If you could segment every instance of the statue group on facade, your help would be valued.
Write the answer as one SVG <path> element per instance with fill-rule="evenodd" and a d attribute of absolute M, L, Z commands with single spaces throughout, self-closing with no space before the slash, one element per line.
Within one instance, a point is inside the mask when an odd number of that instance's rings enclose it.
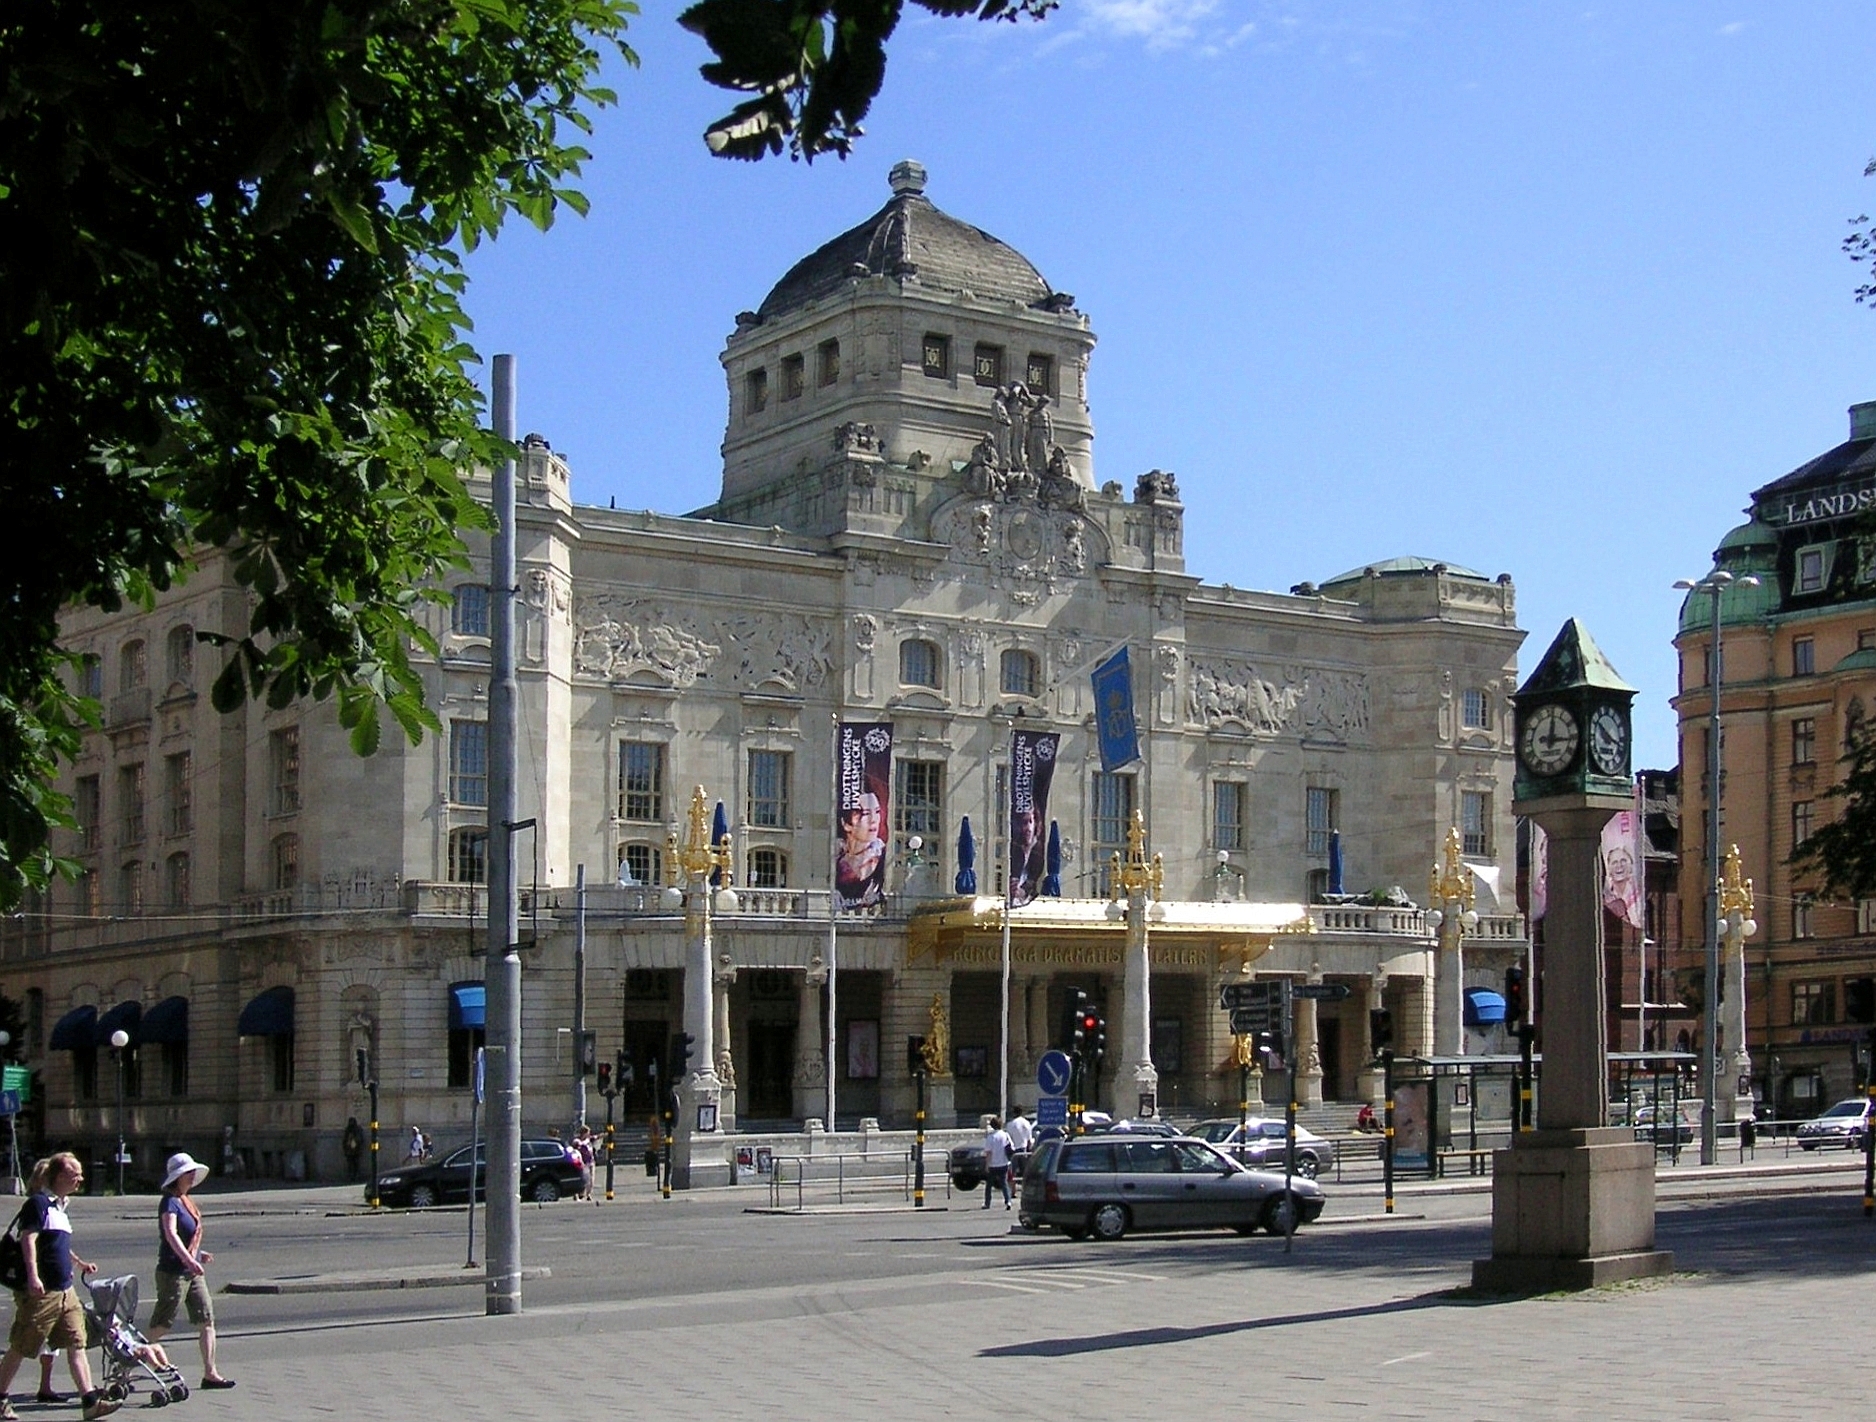
<path fill-rule="evenodd" d="M 1085 492 L 1076 480 L 1064 450 L 1054 442 L 1055 430 L 1049 395 L 1032 392 L 1020 381 L 996 387 L 991 400 L 991 426 L 976 443 L 965 471 L 966 488 L 974 496 L 1012 500 L 1034 498 L 1042 506 L 1081 512 L 1085 510 Z"/>

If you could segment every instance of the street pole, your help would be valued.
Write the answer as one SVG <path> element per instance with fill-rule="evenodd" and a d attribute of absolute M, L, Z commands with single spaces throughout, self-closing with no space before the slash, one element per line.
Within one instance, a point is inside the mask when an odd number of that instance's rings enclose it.
<path fill-rule="evenodd" d="M 914 1208 L 923 1208 L 925 1203 L 925 1137 L 927 1090 L 927 1074 L 922 1058 L 914 1072 L 916 1088 L 914 1163 Z"/>
<path fill-rule="evenodd" d="M 603 1093 L 606 1103 L 606 1168 L 605 1199 L 610 1203 L 614 1198 L 614 1174 L 615 1140 L 614 1105 L 619 1089 L 616 1077 L 615 1082 Z"/>
<path fill-rule="evenodd" d="M 363 1082 L 368 1093 L 369 1109 L 370 1203 L 373 1210 L 381 1208 L 379 1180 L 380 1163 L 379 1083 L 374 1073 Z M 366 1076 L 366 1057 L 362 1048 L 359 1053 L 361 1078 Z"/>
<path fill-rule="evenodd" d="M 586 1124 L 587 1109 L 585 1047 L 586 935 L 586 888 L 585 865 L 576 866 L 576 928 L 574 958 L 574 1033 L 575 1047 L 572 1064 L 573 1086 L 573 1124 L 575 1131 Z M 608 1107 L 610 1120 L 610 1097 Z"/>
<path fill-rule="evenodd" d="M 1709 683 L 1711 689 L 1707 766 L 1706 867 L 1706 909 L 1704 929 L 1704 959 L 1705 979 L 1700 1067 L 1702 1098 L 1701 1135 L 1701 1165 L 1714 1165 L 1717 1159 L 1717 1098 L 1720 961 L 1718 926 L 1721 861 L 1720 851 L 1721 745 L 1721 691 L 1723 682 L 1721 584 L 1715 575 L 1707 580 L 1712 606 Z"/>
<path fill-rule="evenodd" d="M 124 1195 L 125 1134 L 124 1125 L 125 1083 L 125 1054 L 129 1041 L 128 1033 L 121 1028 L 112 1033 L 110 1040 L 116 1067 L 116 1108 L 115 1119 L 117 1135 L 116 1159 L 116 1191 L 120 1200 Z"/>
<path fill-rule="evenodd" d="M 518 913 L 513 846 L 514 825 L 518 816 L 516 776 L 518 687 L 515 664 L 516 606 L 515 462 L 511 451 L 494 470 L 492 483 L 495 529 L 491 547 L 491 673 L 489 685 L 489 910 L 485 976 L 487 1057 L 491 1091 L 488 1119 L 486 1314 L 493 1316 L 517 1315 L 521 1308 L 520 1173 L 521 1082 L 521 968 L 518 951 Z M 512 444 L 515 436 L 515 357 L 498 353 L 493 360 L 493 411 L 496 436 Z"/>

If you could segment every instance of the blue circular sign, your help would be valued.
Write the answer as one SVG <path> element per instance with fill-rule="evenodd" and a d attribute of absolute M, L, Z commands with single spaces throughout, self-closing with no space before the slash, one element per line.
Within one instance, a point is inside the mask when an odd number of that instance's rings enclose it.
<path fill-rule="evenodd" d="M 1065 1052 L 1053 1049 L 1044 1053 L 1038 1062 L 1037 1079 L 1040 1092 L 1045 1096 L 1067 1096 L 1073 1063 Z"/>

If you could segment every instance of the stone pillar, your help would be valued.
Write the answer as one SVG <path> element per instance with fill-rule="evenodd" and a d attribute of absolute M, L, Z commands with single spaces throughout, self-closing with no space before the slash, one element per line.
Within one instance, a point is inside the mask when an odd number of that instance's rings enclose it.
<path fill-rule="evenodd" d="M 1724 1055 L 1716 1059 L 1729 1063 L 1731 1071 L 1716 1084 L 1717 1119 L 1724 1121 L 1749 1119 L 1754 1113 L 1751 1085 L 1752 1071 L 1746 1039 L 1746 973 L 1743 931 L 1729 921 L 1729 931 L 1723 938 L 1725 991 L 1723 1041 Z"/>
<path fill-rule="evenodd" d="M 715 1017 L 711 914 L 709 904 L 710 889 L 707 873 L 692 875 L 684 890 L 686 949 L 684 977 L 684 1031 L 693 1036 L 691 1073 L 681 1085 L 673 1145 L 672 1185 L 677 1188 L 689 1189 L 693 1175 L 693 1157 L 701 1169 L 713 1165 L 722 1145 L 717 1114 L 721 1106 L 722 1085 L 715 1068 Z M 713 1177 L 702 1183 L 718 1183 Z"/>
<path fill-rule="evenodd" d="M 1012 999 L 1009 1006 L 1010 1036 L 1010 1072 L 1011 1110 L 1015 1111 L 1014 1098 L 1026 1080 L 1033 1075 L 1035 1065 L 1028 1010 L 1028 997 L 1031 984 L 1029 979 L 1012 976 L 1011 985 Z"/>
<path fill-rule="evenodd" d="M 1385 1104 L 1385 1073 L 1377 1057 L 1371 1027 L 1372 1018 L 1364 1014 L 1358 1023 L 1363 1049 L 1362 1059 L 1365 1064 L 1358 1075 L 1358 1094 L 1380 1114 Z M 1368 1013 L 1383 1010 L 1386 1005 L 1387 973 L 1378 970 L 1370 979 L 1368 998 Z"/>
<path fill-rule="evenodd" d="M 803 973 L 798 992 L 796 1055 L 792 1085 L 795 1115 L 803 1120 L 821 1115 L 825 1105 L 826 1066 L 824 1056 L 826 1038 L 823 1021 L 823 991 L 826 981 L 825 969 L 818 973 L 811 969 Z M 881 1041 L 882 1075 L 891 1056 L 889 1041 Z"/>
<path fill-rule="evenodd" d="M 1543 1074 L 1539 1089 L 1537 1130 L 1514 1136 L 1511 1147 L 1494 1155 L 1492 1257 L 1474 1262 L 1474 1287 L 1490 1292 L 1536 1292 L 1585 1287 L 1671 1272 L 1672 1254 L 1655 1249 L 1655 1179 L 1653 1146 L 1634 1140 L 1630 1130 L 1603 1126 L 1606 1104 L 1603 914 L 1598 875 L 1601 830 L 1612 813 L 1628 806 L 1616 797 L 1575 796 L 1538 803 L 1527 810 L 1548 835 L 1549 871 L 1542 1032 Z"/>
<path fill-rule="evenodd" d="M 732 1133 L 736 1130 L 737 1110 L 737 1094 L 730 1028 L 730 988 L 736 980 L 737 972 L 728 951 L 717 954 L 716 970 L 713 976 L 713 1027 L 716 1050 L 715 1063 L 720 1083 L 719 1125 L 721 1130 Z"/>
<path fill-rule="evenodd" d="M 1303 998 L 1294 1000 L 1295 1029 L 1297 1040 L 1293 1047 L 1297 1054 L 1299 1106 L 1321 1106 L 1323 1099 L 1322 1085 L 1323 1076 L 1318 1025 L 1319 1004 L 1316 999 Z M 1306 977 L 1307 983 L 1318 984 L 1324 980 L 1318 965 Z"/>
<path fill-rule="evenodd" d="M 1123 957 L 1122 1014 L 1118 1039 L 1120 1068 L 1113 1075 L 1109 1108 L 1116 1117 L 1157 1115 L 1158 1079 L 1151 1057 L 1150 954 L 1147 923 L 1149 897 L 1144 885 L 1130 891 L 1126 903 L 1127 938 Z"/>

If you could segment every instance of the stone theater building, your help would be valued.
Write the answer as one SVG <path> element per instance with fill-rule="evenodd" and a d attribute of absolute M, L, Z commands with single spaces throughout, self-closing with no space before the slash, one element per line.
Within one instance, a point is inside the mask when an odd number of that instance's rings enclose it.
<path fill-rule="evenodd" d="M 1756 932 L 1744 945 L 1750 1085 L 1761 1115 L 1807 1117 L 1862 1087 L 1876 1005 L 1876 900 L 1832 901 L 1819 896 L 1813 875 L 1794 871 L 1788 860 L 1795 846 L 1838 813 L 1827 792 L 1844 777 L 1843 757 L 1876 711 L 1876 546 L 1867 529 L 1868 511 L 1876 505 L 1876 401 L 1851 407 L 1849 438 L 1752 493 L 1748 520 L 1723 536 L 1713 566 L 1737 579 L 1721 595 L 1721 849 L 1738 845 L 1742 872 L 1754 885 Z M 1683 605 L 1678 632 L 1682 818 L 1681 921 L 1691 929 L 1678 960 L 1682 976 L 1698 975 L 1707 878 L 1708 752 L 1712 698 L 1709 657 L 1714 611 L 1711 595 L 1696 589 Z"/>
<path fill-rule="evenodd" d="M 1346 1001 L 1300 1004 L 1296 1043 L 1308 1102 L 1379 1099 L 1369 1012 L 1387 1007 L 1401 1052 L 1431 1047 L 1436 981 L 1461 988 L 1417 900 L 1452 827 L 1470 864 L 1513 883 L 1510 716 L 1520 640 L 1511 580 L 1417 558 L 1394 558 L 1272 594 L 1204 581 L 1185 567 L 1185 506 L 1172 473 L 1100 479 L 1089 407 L 1090 319 L 1015 250 L 931 204 L 919 165 L 899 164 L 881 210 L 794 265 L 733 331 L 722 354 L 729 396 L 720 499 L 687 515 L 576 505 L 568 466 L 536 435 L 526 439 L 519 477 L 520 816 L 525 1121 L 532 1135 L 571 1116 L 575 872 L 586 870 L 586 1017 L 601 1059 L 630 1062 L 626 1119 L 645 1121 L 670 1034 L 683 1026 L 686 925 L 662 892 L 698 786 L 731 829 L 736 899 L 716 906 L 711 955 L 724 1125 L 781 1130 L 823 1115 L 827 1072 L 835 1073 L 838 1124 L 909 1125 L 914 1097 L 904 1043 L 941 1022 L 950 1046 L 937 1083 L 960 1121 L 998 1106 L 1005 766 L 1013 727 L 1061 733 L 1051 810 L 1063 840 L 1063 890 L 1012 915 L 1010 1078 L 1023 1105 L 1072 987 L 1090 991 L 1120 1026 L 1124 917 L 1110 901 L 1109 867 L 1137 815 L 1164 876 L 1150 919 L 1150 1039 L 1161 1110 L 1190 1116 L 1238 1098 L 1220 983 L 1280 973 L 1349 985 Z M 0 988 L 25 1002 L 44 1138 L 106 1151 L 123 1067 L 126 1129 L 140 1163 L 182 1147 L 265 1174 L 342 1174 L 341 1131 L 366 1111 L 353 1063 L 370 1053 L 388 1132 L 420 1124 L 445 1143 L 467 1129 L 471 1054 L 482 1039 L 490 590 L 470 577 L 434 617 L 441 653 L 425 671 L 444 734 L 354 757 L 327 706 L 212 713 L 204 631 L 244 625 L 247 604 L 219 558 L 147 613 L 73 611 L 65 632 L 106 715 L 65 778 L 82 826 L 67 846 L 87 871 L 6 931 Z M 841 719 L 893 723 L 888 902 L 829 928 L 834 724 Z M 1106 774 L 1095 750 L 1088 668 L 1118 645 L 1130 648 L 1143 759 Z M 1508 890 L 1461 943 L 1465 980 L 1491 986 L 1527 945 Z M 978 893 L 955 893 L 960 819 L 976 830 Z M 1098 1103 L 1135 1110 L 1117 1041 Z M 832 1061 L 824 1049 L 829 947 L 837 962 Z M 132 1038 L 121 1064 L 107 1042 L 119 1026 Z M 1347 892 L 1329 892 L 1333 847 Z"/>

